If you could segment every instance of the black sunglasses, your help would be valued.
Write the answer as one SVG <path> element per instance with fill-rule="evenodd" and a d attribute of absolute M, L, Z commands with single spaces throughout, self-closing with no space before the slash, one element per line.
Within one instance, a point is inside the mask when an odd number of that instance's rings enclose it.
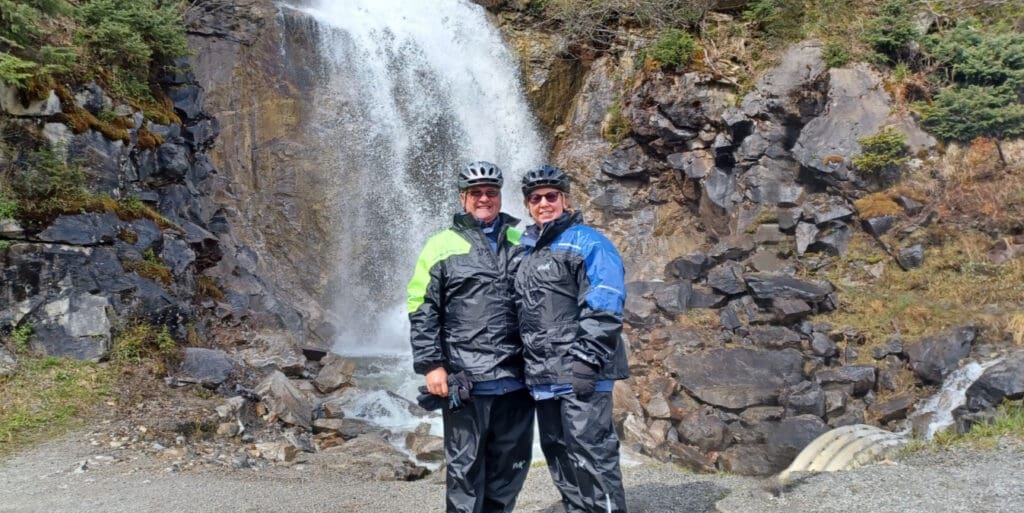
<path fill-rule="evenodd" d="M 466 192 L 470 197 L 475 198 L 479 198 L 483 196 L 487 196 L 489 198 L 497 198 L 500 194 L 500 190 L 494 189 L 472 189 Z"/>
<path fill-rule="evenodd" d="M 553 204 L 558 201 L 562 193 L 557 191 L 554 191 L 543 194 L 536 193 L 532 194 L 528 197 L 528 202 L 532 205 L 538 205 L 542 199 L 546 200 L 548 204 Z"/>

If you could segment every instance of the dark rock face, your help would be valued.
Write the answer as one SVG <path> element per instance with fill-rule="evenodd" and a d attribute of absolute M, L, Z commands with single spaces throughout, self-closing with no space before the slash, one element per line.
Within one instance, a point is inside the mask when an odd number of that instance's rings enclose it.
<path fill-rule="evenodd" d="M 759 351 L 747 349 L 715 349 L 669 361 L 669 367 L 685 390 L 705 403 L 724 408 L 739 409 L 752 406 L 777 404 L 780 388 L 802 381 L 802 359 L 799 352 L 791 349 L 776 351 Z"/>
<path fill-rule="evenodd" d="M 1024 398 L 1024 351 L 1018 351 L 1005 357 L 1002 361 L 987 369 L 984 373 L 967 391 L 969 401 L 981 403 L 990 407 L 998 405 L 1005 399 L 1016 400 Z"/>
<path fill-rule="evenodd" d="M 836 385 L 850 385 L 852 393 L 860 395 L 873 390 L 877 375 L 877 368 L 872 366 L 856 365 L 853 365 L 820 371 L 815 374 L 815 380 L 825 388 Z"/>
<path fill-rule="evenodd" d="M 764 299 L 782 298 L 787 299 L 798 299 L 813 303 L 823 302 L 832 291 L 832 287 L 826 283 L 812 282 L 798 279 L 787 275 L 758 273 L 745 275 L 746 282 L 755 298 Z"/>
<path fill-rule="evenodd" d="M 178 372 L 175 376 L 178 381 L 182 382 L 199 384 L 213 389 L 225 382 L 230 376 L 234 364 L 225 352 L 218 350 L 202 348 L 190 348 L 185 348 L 185 353 Z"/>
<path fill-rule="evenodd" d="M 959 327 L 942 336 L 932 337 L 927 337 L 916 342 L 906 344 L 904 351 L 908 358 L 910 366 L 917 376 L 929 383 L 939 384 L 951 372 L 957 367 L 959 361 L 968 355 L 976 335 L 976 329 L 972 327 Z"/>
<path fill-rule="evenodd" d="M 83 246 L 102 244 L 112 244 L 117 235 L 122 223 L 114 213 L 108 213 L 98 214 L 61 215 L 49 226 L 36 236 L 40 241 Z"/>

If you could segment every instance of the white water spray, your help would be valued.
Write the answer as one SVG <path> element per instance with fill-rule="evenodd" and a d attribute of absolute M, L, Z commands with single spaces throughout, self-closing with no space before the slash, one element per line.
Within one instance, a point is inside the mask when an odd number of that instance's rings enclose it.
<path fill-rule="evenodd" d="M 310 16 L 315 22 L 322 67 L 318 77 L 315 125 L 319 130 L 310 145 L 325 154 L 315 157 L 324 165 L 336 170 L 341 182 L 335 205 L 341 257 L 333 289 L 338 290 L 335 306 L 343 325 L 333 348 L 344 355 L 399 354 L 408 352 L 405 288 L 420 248 L 430 234 L 446 226 L 458 208 L 454 186 L 458 164 L 483 159 L 498 164 L 506 174 L 504 209 L 522 218 L 523 214 L 517 184 L 523 172 L 544 162 L 545 148 L 523 95 L 515 62 L 481 7 L 466 0 L 315 0 L 307 6 L 284 6 Z"/>
<path fill-rule="evenodd" d="M 970 386 L 982 376 L 986 369 L 1001 362 L 1002 357 L 982 363 L 976 362 L 970 362 L 951 373 L 944 381 L 942 386 L 938 392 L 920 404 L 910 418 L 911 423 L 916 417 L 929 416 L 926 429 L 918 435 L 927 440 L 932 440 L 935 434 L 942 431 L 955 422 L 953 412 L 958 408 L 966 403 L 966 393 Z"/>

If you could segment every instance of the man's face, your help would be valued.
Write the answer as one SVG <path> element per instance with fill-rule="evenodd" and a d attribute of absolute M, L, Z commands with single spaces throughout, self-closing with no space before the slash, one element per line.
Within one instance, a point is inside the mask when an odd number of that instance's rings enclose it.
<path fill-rule="evenodd" d="M 490 185 L 482 185 L 478 186 L 473 186 L 460 193 L 460 198 L 465 211 L 470 214 L 479 221 L 489 223 L 495 220 L 500 213 L 501 205 L 501 192 L 498 187 Z"/>

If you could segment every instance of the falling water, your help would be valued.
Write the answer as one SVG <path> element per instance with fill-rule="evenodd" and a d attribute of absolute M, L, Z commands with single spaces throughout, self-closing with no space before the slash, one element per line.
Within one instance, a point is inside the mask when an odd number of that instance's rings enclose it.
<path fill-rule="evenodd" d="M 316 97 L 318 131 L 309 145 L 324 153 L 316 158 L 344 181 L 332 207 L 340 246 L 334 309 L 343 322 L 334 350 L 347 354 L 396 354 L 408 352 L 405 289 L 417 255 L 429 234 L 444 227 L 458 208 L 453 182 L 458 164 L 475 160 L 495 161 L 506 173 L 506 182 L 514 185 L 525 170 L 542 162 L 546 151 L 522 92 L 515 63 L 495 27 L 488 22 L 484 8 L 464 0 L 320 0 L 284 7 L 303 12 L 314 20 L 322 62 Z M 504 209 L 522 217 L 515 186 L 505 188 Z"/>
<path fill-rule="evenodd" d="M 919 435 L 926 440 L 931 440 L 935 434 L 944 430 L 955 422 L 953 411 L 966 403 L 966 390 L 983 375 L 986 369 L 1002 361 L 1001 357 L 987 362 L 970 362 L 957 369 L 948 376 L 937 393 L 921 403 L 909 420 L 913 422 L 916 418 L 922 417 L 928 422 Z"/>

